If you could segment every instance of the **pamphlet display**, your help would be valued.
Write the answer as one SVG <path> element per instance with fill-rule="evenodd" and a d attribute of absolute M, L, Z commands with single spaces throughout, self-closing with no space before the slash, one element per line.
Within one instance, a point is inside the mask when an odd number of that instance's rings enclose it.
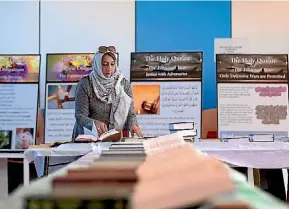
<path fill-rule="evenodd" d="M 30 145 L 35 144 L 36 133 L 37 129 L 38 96 L 39 88 L 40 55 L 0 55 L 0 150 L 20 150 L 27 149 Z"/>
<path fill-rule="evenodd" d="M 46 113 L 45 122 L 45 143 L 50 143 L 55 141 L 64 140 L 71 140 L 73 129 L 75 122 L 75 94 L 76 86 L 79 80 L 88 75 L 92 70 L 93 56 L 95 55 L 92 53 L 88 53 L 86 54 L 47 54 L 46 65 L 46 70 L 47 74 L 46 79 L 46 96 L 45 109 Z"/>
<path fill-rule="evenodd" d="M 131 73 L 130 77 L 134 101 L 134 108 L 137 115 L 137 119 L 140 126 L 145 137 L 153 137 L 170 134 L 170 124 L 180 122 L 194 122 L 194 127 L 197 131 L 197 138 L 200 138 L 201 126 L 202 91 L 202 52 L 187 52 L 169 53 L 165 52 L 157 53 L 144 52 L 140 53 L 131 53 Z"/>
<path fill-rule="evenodd" d="M 262 135 L 263 139 L 267 134 L 272 140 L 272 133 L 276 139 L 284 137 L 288 137 L 289 118 L 288 117 L 288 56 L 283 54 L 269 55 L 247 54 L 238 55 L 236 54 L 220 54 L 216 55 L 217 67 L 218 113 L 218 134 L 220 138 L 251 137 L 252 135 Z"/>

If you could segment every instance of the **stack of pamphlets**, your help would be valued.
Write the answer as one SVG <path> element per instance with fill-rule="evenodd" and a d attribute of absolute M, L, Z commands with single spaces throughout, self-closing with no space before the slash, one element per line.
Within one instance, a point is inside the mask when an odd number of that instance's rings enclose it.
<path fill-rule="evenodd" d="M 177 122 L 173 123 L 170 123 L 169 125 L 169 129 L 171 134 L 176 133 L 177 133 L 181 134 L 186 142 L 194 142 L 197 135 L 197 129 L 194 128 L 194 122 Z"/>

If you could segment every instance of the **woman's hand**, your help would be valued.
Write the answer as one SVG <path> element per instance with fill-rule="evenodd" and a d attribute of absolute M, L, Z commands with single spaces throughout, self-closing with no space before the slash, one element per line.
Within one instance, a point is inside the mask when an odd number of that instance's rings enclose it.
<path fill-rule="evenodd" d="M 107 125 L 104 123 L 100 121 L 95 120 L 94 123 L 97 129 L 99 136 L 100 136 L 104 133 L 108 131 Z"/>
<path fill-rule="evenodd" d="M 133 137 L 134 133 L 139 137 L 143 137 L 143 135 L 141 131 L 141 130 L 137 124 L 133 124 L 130 129 L 132 135 Z"/>

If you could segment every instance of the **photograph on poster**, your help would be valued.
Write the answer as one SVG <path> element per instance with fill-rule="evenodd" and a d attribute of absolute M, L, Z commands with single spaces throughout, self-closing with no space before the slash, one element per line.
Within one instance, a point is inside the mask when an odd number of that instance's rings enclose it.
<path fill-rule="evenodd" d="M 38 82 L 39 80 L 40 57 L 40 56 L 41 55 L 0 55 L 0 82 L 17 82 L 21 83 L 30 82 Z"/>
<path fill-rule="evenodd" d="M 133 85 L 132 88 L 133 95 L 134 101 L 134 105 L 135 113 L 140 115 L 143 114 L 160 114 L 160 85 Z"/>
<path fill-rule="evenodd" d="M 71 138 L 75 121 L 75 94 L 77 83 L 72 83 L 70 82 L 66 83 L 46 83 L 46 103 L 45 107 L 46 111 L 45 124 L 45 138 L 44 136 L 45 143 L 50 143 L 60 140 L 58 139 L 65 140 L 71 140 Z"/>
<path fill-rule="evenodd" d="M 141 81 L 146 80 L 150 81 L 159 80 L 180 80 L 178 81 L 187 80 L 200 80 L 202 75 L 202 52 L 180 52 L 176 53 L 166 52 L 151 52 L 149 53 L 131 53 L 131 81 Z"/>
<path fill-rule="evenodd" d="M 253 55 L 249 54 L 237 55 L 222 55 L 218 54 L 216 58 L 217 64 L 217 78 L 218 82 L 246 82 L 263 82 L 278 83 L 281 81 L 287 81 L 288 77 L 288 68 L 288 59 L 287 55 Z"/>
<path fill-rule="evenodd" d="M 170 123 L 187 122 L 194 122 L 194 127 L 198 130 L 196 138 L 200 138 L 201 116 L 201 86 L 203 85 L 198 81 L 196 82 L 133 82 L 132 85 L 133 92 L 133 96 L 136 97 L 135 102 L 135 111 L 138 112 L 143 101 L 144 100 L 154 101 L 159 97 L 159 110 L 160 110 L 158 114 L 137 114 L 137 119 L 140 126 L 145 137 L 152 137 L 170 134 Z M 151 89 L 149 90 L 143 90 L 145 89 Z"/>
<path fill-rule="evenodd" d="M 74 109 L 75 107 L 75 94 L 76 84 L 47 84 L 47 89 L 48 87 L 47 94 L 47 105 L 48 109 Z"/>
<path fill-rule="evenodd" d="M 10 130 L 0 130 L 0 149 L 11 149 L 12 145 L 12 131 Z"/>
<path fill-rule="evenodd" d="M 34 129 L 32 128 L 16 128 L 16 136 L 15 149 L 27 149 L 30 145 L 34 144 Z"/>
<path fill-rule="evenodd" d="M 92 70 L 93 60 L 94 54 L 92 53 L 87 53 L 85 54 L 47 54 L 46 63 L 47 63 L 46 68 L 47 75 L 46 80 L 49 82 L 58 82 L 56 81 L 65 82 L 71 82 L 78 81 L 85 76 L 89 74 Z"/>
<path fill-rule="evenodd" d="M 221 135 L 220 137 L 229 137 L 227 134 L 237 132 L 239 134 L 243 131 L 243 136 L 248 136 L 245 134 L 263 133 L 264 131 L 278 135 L 283 134 L 288 135 L 289 120 L 287 116 L 288 112 L 288 85 L 284 83 L 274 83 L 270 84 L 258 83 L 251 83 L 247 84 L 241 83 L 218 83 L 218 128 Z"/>

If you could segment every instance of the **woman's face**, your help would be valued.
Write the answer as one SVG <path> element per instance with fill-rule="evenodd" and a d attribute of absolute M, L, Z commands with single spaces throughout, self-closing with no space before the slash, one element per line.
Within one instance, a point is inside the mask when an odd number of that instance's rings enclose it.
<path fill-rule="evenodd" d="M 116 68 L 115 61 L 110 55 L 107 54 L 102 57 L 102 72 L 104 76 L 109 78 L 110 77 L 115 73 Z"/>

